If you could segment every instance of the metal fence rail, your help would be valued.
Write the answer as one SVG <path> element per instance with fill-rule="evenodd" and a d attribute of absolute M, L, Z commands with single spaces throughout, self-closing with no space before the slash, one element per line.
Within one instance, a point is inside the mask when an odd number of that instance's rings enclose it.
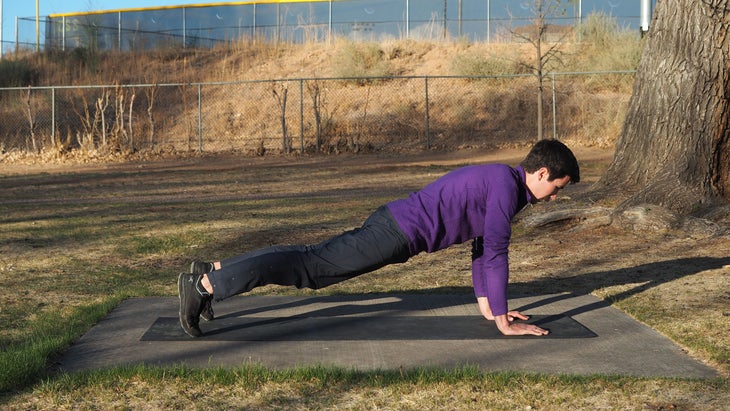
<path fill-rule="evenodd" d="M 304 78 L 222 83 L 195 83 L 41 87 L 0 89 L 0 152 L 55 150 L 61 152 L 72 150 L 102 150 L 131 151 L 157 149 L 215 151 L 237 151 L 260 154 L 268 152 L 321 152 L 405 150 L 461 146 L 487 146 L 505 143 L 534 141 L 536 137 L 536 78 L 530 75 L 471 77 Z M 611 141 L 618 135 L 629 98 L 633 71 L 592 73 L 554 73 L 545 78 L 545 136 L 592 142 Z"/>
<path fill-rule="evenodd" d="M 272 1 L 247 1 L 80 12 L 37 16 L 15 17 L 15 40 L 6 39 L 5 49 L 18 51 L 20 47 L 39 50 L 85 48 L 107 50 L 137 51 L 173 47 L 210 47 L 244 39 L 257 39 L 275 43 L 299 43 L 331 40 L 335 37 L 345 37 L 355 41 L 379 41 L 398 38 L 427 40 L 464 39 L 475 42 L 511 41 L 515 29 L 531 25 L 536 15 L 534 4 L 509 0 L 369 0 L 335 1 L 331 0 L 276 0 Z M 564 37 L 564 33 L 550 31 L 562 28 L 576 31 L 591 14 L 602 14 L 615 19 L 617 27 L 629 28 L 638 35 L 647 30 L 654 0 L 637 2 L 589 1 L 584 6 L 582 1 L 545 2 L 544 8 L 551 11 L 545 16 L 548 26 L 546 36 Z"/>

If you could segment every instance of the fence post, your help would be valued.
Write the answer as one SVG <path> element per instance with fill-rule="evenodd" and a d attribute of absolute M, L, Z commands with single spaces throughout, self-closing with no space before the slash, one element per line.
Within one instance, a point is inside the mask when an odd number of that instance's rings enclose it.
<path fill-rule="evenodd" d="M 425 129 L 426 145 L 426 149 L 430 149 L 431 144 L 430 139 L 430 127 L 429 104 L 429 94 L 428 81 L 429 79 L 427 75 L 425 78 Z"/>
<path fill-rule="evenodd" d="M 183 41 L 182 48 L 187 48 L 187 38 L 186 17 L 186 9 L 184 6 L 182 9 L 182 39 Z"/>
<path fill-rule="evenodd" d="M 118 12 L 117 31 L 117 46 L 119 51 L 123 50 L 122 49 L 122 12 L 120 11 Z"/>
<path fill-rule="evenodd" d="M 303 103 L 304 100 L 303 95 L 303 79 L 299 79 L 300 99 L 300 151 L 303 155 L 304 151 L 304 129 L 303 110 L 304 112 Z"/>
<path fill-rule="evenodd" d="M 51 128 L 52 126 L 51 133 L 52 143 L 56 144 L 55 143 L 56 139 L 55 131 L 56 129 L 55 108 L 55 87 L 51 87 Z"/>
<path fill-rule="evenodd" d="M 406 35 L 406 39 L 410 39 L 410 25 L 409 6 L 409 0 L 406 0 L 405 9 L 405 15 Z"/>
<path fill-rule="evenodd" d="M 329 0 L 328 22 L 328 45 L 333 43 L 332 42 L 332 35 L 333 31 L 332 24 L 332 1 L 334 0 Z"/>
<path fill-rule="evenodd" d="M 62 51 L 66 51 L 66 17 L 63 17 L 62 24 Z"/>
<path fill-rule="evenodd" d="M 552 94 L 553 128 L 553 139 L 557 139 L 556 122 L 557 124 L 556 111 L 556 91 L 555 72 L 551 73 L 552 81 Z"/>
<path fill-rule="evenodd" d="M 199 152 L 203 151 L 202 128 L 202 84 L 198 82 L 198 128 L 199 148 Z"/>

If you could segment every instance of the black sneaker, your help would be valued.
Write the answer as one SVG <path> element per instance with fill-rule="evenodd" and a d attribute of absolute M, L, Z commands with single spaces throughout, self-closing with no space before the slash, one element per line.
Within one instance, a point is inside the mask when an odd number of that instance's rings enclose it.
<path fill-rule="evenodd" d="M 212 298 L 203 288 L 199 283 L 203 275 L 190 274 L 188 273 L 181 273 L 178 278 L 178 286 L 180 306 L 179 313 L 179 318 L 181 326 L 186 333 L 192 337 L 201 337 L 203 334 L 199 327 L 199 318 L 205 304 Z"/>
<path fill-rule="evenodd" d="M 190 273 L 199 275 L 206 274 L 212 271 L 214 267 L 212 263 L 203 262 L 199 261 L 193 261 L 190 266 Z M 201 313 L 200 317 L 207 321 L 211 321 L 214 320 L 214 312 L 212 306 L 212 298 L 205 303 L 205 304 Z"/>
<path fill-rule="evenodd" d="M 193 261 L 190 265 L 190 273 L 195 274 L 206 274 L 214 270 L 214 267 L 212 263 L 205 262 L 199 261 Z"/>

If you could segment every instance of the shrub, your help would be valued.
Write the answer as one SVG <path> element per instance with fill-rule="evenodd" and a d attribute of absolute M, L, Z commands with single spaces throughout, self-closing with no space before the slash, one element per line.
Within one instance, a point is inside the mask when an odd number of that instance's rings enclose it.
<path fill-rule="evenodd" d="M 37 71 L 30 66 L 27 62 L 20 60 L 0 60 L 0 87 L 23 87 L 31 85 L 37 82 L 38 75 Z"/>
<path fill-rule="evenodd" d="M 636 68 L 640 59 L 643 43 L 642 39 L 637 35 L 624 28 L 620 28 L 615 18 L 602 13 L 593 13 L 587 16 L 580 29 L 581 36 L 580 57 L 573 60 L 571 69 L 578 71 L 623 70 Z"/>
<path fill-rule="evenodd" d="M 334 62 L 336 65 L 334 72 L 337 77 L 353 78 L 366 77 L 386 77 L 392 75 L 392 68 L 384 53 L 377 44 L 371 43 L 355 43 L 349 42 L 339 50 L 335 57 Z"/>
<path fill-rule="evenodd" d="M 581 40 L 592 44 L 598 47 L 606 47 L 612 45 L 615 36 L 619 31 L 618 24 L 616 19 L 601 12 L 595 12 L 589 14 L 583 21 L 579 29 Z"/>
<path fill-rule="evenodd" d="M 471 53 L 461 54 L 455 57 L 451 65 L 452 70 L 456 75 L 463 76 L 491 76 L 509 74 L 521 74 L 525 72 L 526 65 L 522 63 L 516 52 L 511 53 L 506 51 L 499 56 L 493 56 L 475 53 Z"/>

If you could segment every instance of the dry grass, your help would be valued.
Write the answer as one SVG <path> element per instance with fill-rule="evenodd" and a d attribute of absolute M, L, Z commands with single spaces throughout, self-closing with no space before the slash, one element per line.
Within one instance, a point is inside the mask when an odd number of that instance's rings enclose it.
<path fill-rule="evenodd" d="M 312 378 L 290 377 L 288 381 L 267 381 L 254 385 L 242 383 L 227 384 L 194 382 L 187 378 L 170 378 L 163 382 L 155 378 L 132 378 L 118 382 L 108 381 L 72 390 L 61 397 L 52 391 L 39 391 L 28 397 L 24 409 L 97 409 L 100 403 L 109 409 L 235 409 L 258 410 L 282 409 L 289 410 L 315 409 L 390 410 L 432 410 L 455 409 L 461 410 L 570 409 L 617 409 L 658 410 L 667 409 L 702 410 L 723 409 L 725 396 L 718 394 L 722 387 L 699 382 L 616 379 L 588 379 L 581 385 L 570 384 L 559 378 L 510 375 L 506 378 L 493 378 L 489 376 L 466 378 L 461 382 L 432 381 L 428 382 L 379 382 L 375 380 L 343 381 Z"/>
<path fill-rule="evenodd" d="M 8 166 L 0 180 L 4 195 L 0 205 L 0 282 L 12 285 L 13 292 L 0 295 L 0 319 L 4 328 L 0 341 L 4 347 L 28 344 L 39 324 L 68 324 L 84 306 L 127 296 L 175 295 L 175 275 L 191 258 L 218 258 L 274 243 L 311 243 L 356 226 L 377 206 L 418 188 L 457 165 L 486 161 L 519 162 L 525 149 L 490 152 L 465 152 L 411 156 L 346 156 L 330 158 L 292 158 L 243 159 L 239 157 L 202 157 L 154 162 L 79 166 Z M 425 376 L 400 375 L 398 371 L 358 374 L 334 370 L 305 370 L 277 373 L 246 367 L 233 370 L 136 369 L 103 371 L 79 375 L 51 374 L 0 400 L 6 409 L 182 408 L 259 409 L 445 409 L 520 409 L 609 408 L 636 409 L 721 409 L 730 398 L 727 378 L 711 381 L 601 377 L 582 378 L 436 371 Z M 680 343 L 689 353 L 727 373 L 730 318 L 726 312 L 730 298 L 727 289 L 729 237 L 694 238 L 682 232 L 629 232 L 610 227 L 578 231 L 559 229 L 531 232 L 518 228 L 511 250 L 513 292 L 583 292 L 596 294 Z M 470 292 L 469 250 L 465 244 L 431 255 L 420 255 L 403 265 L 388 268 L 323 290 L 318 293 L 406 292 Z M 597 180 L 610 158 L 610 151 L 576 147 L 587 183 Z M 317 293 L 267 286 L 256 293 Z"/>
<path fill-rule="evenodd" d="M 243 80 L 266 81 L 259 84 L 204 87 L 202 117 L 207 150 L 220 151 L 238 150 L 248 154 L 277 153 L 282 149 L 279 105 L 271 93 L 288 87 L 289 103 L 287 111 L 289 134 L 311 140 L 315 133 L 309 92 L 303 92 L 303 131 L 299 130 L 299 83 L 273 83 L 267 80 L 373 76 L 473 76 L 529 73 L 534 52 L 528 44 L 441 42 L 390 40 L 379 43 L 355 43 L 339 38 L 330 44 L 313 42 L 300 45 L 272 44 L 244 40 L 211 50 L 158 50 L 145 53 L 102 52 L 83 49 L 18 57 L 18 62 L 33 78 L 32 84 L 42 86 L 77 85 L 107 85 L 111 88 L 57 90 L 55 140 L 51 139 L 50 97 L 46 91 L 34 92 L 27 104 L 16 91 L 2 93 L 3 130 L 9 130 L 0 144 L 1 161 L 107 161 L 113 158 L 124 160 L 197 149 L 198 94 L 195 86 L 158 87 L 154 97 L 149 94 L 151 88 L 121 89 L 113 85 L 237 82 Z M 423 147 L 425 109 L 423 79 L 397 82 L 323 82 L 323 100 L 320 107 L 325 121 L 324 152 L 369 151 L 384 146 L 393 151 Z M 457 80 L 433 81 L 430 86 L 430 125 L 435 147 L 492 147 L 534 139 L 536 85 L 531 77 L 523 80 L 470 82 Z M 609 146 L 616 140 L 631 89 L 631 76 L 598 75 L 590 78 L 564 77 L 558 82 L 558 113 L 560 138 L 570 141 Z M 554 61 L 551 71 L 597 71 L 635 68 L 640 41 L 620 32 L 607 39 L 561 44 L 561 59 Z M 32 110 L 36 133 L 29 144 L 28 104 Z M 111 123 L 127 118 L 128 131 Z M 109 100 L 105 110 L 97 109 L 98 99 Z M 104 124 L 95 118 L 102 110 L 106 113 Z M 362 137 L 370 143 L 359 146 L 356 140 Z M 551 114 L 546 112 L 546 123 L 551 123 Z M 7 70 L 15 73 L 15 64 Z"/>

